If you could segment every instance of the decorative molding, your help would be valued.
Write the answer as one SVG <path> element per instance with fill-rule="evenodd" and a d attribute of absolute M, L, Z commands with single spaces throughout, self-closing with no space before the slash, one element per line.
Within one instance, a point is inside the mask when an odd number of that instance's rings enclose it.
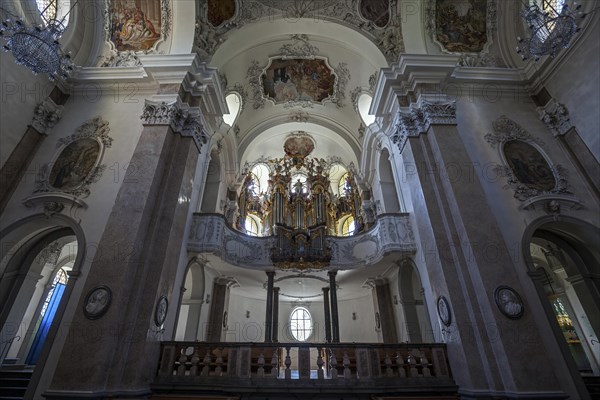
<path fill-rule="evenodd" d="M 502 115 L 492 123 L 493 128 L 493 132 L 489 133 L 484 136 L 485 139 L 493 148 L 508 141 L 514 140 L 518 140 L 535 143 L 539 146 L 545 146 L 544 142 L 540 139 L 531 135 L 531 134 L 517 123 L 504 115 Z"/>
<path fill-rule="evenodd" d="M 422 98 L 420 106 L 423 116 L 424 125 L 423 127 L 423 131 L 427 131 L 430 125 L 457 125 L 456 114 L 456 101 L 442 102 L 431 102 Z"/>
<path fill-rule="evenodd" d="M 386 57 L 388 62 L 395 62 L 404 50 L 404 44 L 400 25 L 395 23 L 396 17 L 400 15 L 395 1 L 390 2 L 390 21 L 385 27 L 380 27 L 370 21 L 366 21 L 360 14 L 359 0 L 336 0 L 315 2 L 300 0 L 277 1 L 267 0 L 246 0 L 237 2 L 237 8 L 235 16 L 218 27 L 214 27 L 207 19 L 207 0 L 201 0 L 199 15 L 196 20 L 196 26 L 194 42 L 194 51 L 198 53 L 201 61 L 209 61 L 219 47 L 225 40 L 229 32 L 240 28 L 247 24 L 268 18 L 272 20 L 277 19 L 291 19 L 307 18 L 315 20 L 319 19 L 336 22 L 350 27 L 363 34 L 379 48 Z M 283 48 L 282 55 L 286 53 L 292 55 L 312 53 L 316 54 L 315 47 L 306 41 L 306 35 L 296 35 L 297 44 L 293 45 L 288 45 Z"/>
<path fill-rule="evenodd" d="M 159 102 L 146 99 L 143 111 L 141 117 L 144 125 L 169 125 L 174 132 L 180 134 L 185 137 L 192 137 L 200 154 L 202 146 L 208 142 L 199 108 L 193 108 L 178 100 L 170 102 Z"/>
<path fill-rule="evenodd" d="M 254 110 L 260 109 L 264 107 L 266 100 L 263 94 L 263 88 L 261 82 L 261 76 L 263 72 L 264 68 L 260 67 L 259 61 L 252 60 L 250 65 L 247 70 L 246 78 L 248 79 L 248 84 L 250 88 L 250 94 L 253 105 Z"/>
<path fill-rule="evenodd" d="M 320 52 L 319 48 L 309 43 L 309 36 L 306 34 L 291 34 L 290 39 L 292 43 L 285 44 L 280 48 L 278 53 L 284 57 L 295 58 L 311 58 L 315 56 Z"/>
<path fill-rule="evenodd" d="M 327 102 L 331 102 L 339 108 L 343 108 L 344 104 L 346 87 L 351 77 L 350 71 L 346 63 L 342 62 L 333 68 L 329 65 L 328 58 L 320 56 L 314 55 L 307 56 L 294 56 L 294 58 L 315 59 L 319 59 L 324 60 L 327 67 L 331 69 L 336 78 L 333 93 L 334 94 L 319 102 L 308 100 L 292 100 L 281 103 L 277 103 L 287 109 L 295 107 L 309 108 L 313 108 L 315 104 L 323 104 Z M 261 67 L 258 61 L 252 60 L 250 65 L 247 70 L 246 78 L 248 79 L 248 85 L 250 88 L 250 96 L 253 103 L 253 109 L 263 109 L 268 99 L 272 104 L 276 103 L 269 97 L 265 96 L 262 77 L 271 64 L 273 60 L 289 58 L 288 56 L 277 55 L 269 57 L 269 61 L 266 66 Z M 290 35 L 293 37 L 299 35 Z"/>
<path fill-rule="evenodd" d="M 517 319 L 521 318 L 524 312 L 524 304 L 519 294 L 511 287 L 502 285 L 497 287 L 494 292 L 494 299 L 497 306 L 502 313 L 502 314 L 511 319 Z"/>
<path fill-rule="evenodd" d="M 72 196 L 84 198 L 90 195 L 90 186 L 99 180 L 106 166 L 100 164 L 105 148 L 110 148 L 112 144 L 113 139 L 108 135 L 110 131 L 109 124 L 100 117 L 96 117 L 87 121 L 79 127 L 73 135 L 58 139 L 57 144 L 58 151 L 54 157 L 52 162 L 42 166 L 36 180 L 34 193 L 65 193 Z M 73 143 L 83 139 L 92 139 L 98 142 L 99 146 L 98 154 L 93 167 L 87 176 L 81 178 L 81 182 L 71 188 L 59 188 L 52 186 L 49 179 L 52 171 L 64 150 Z"/>
<path fill-rule="evenodd" d="M 514 197 L 521 201 L 545 195 L 555 195 L 572 194 L 568 190 L 567 171 L 561 164 L 553 164 L 545 154 L 542 149 L 544 142 L 538 138 L 533 136 L 526 130 L 517 123 L 504 115 L 502 115 L 492 123 L 493 128 L 493 132 L 485 135 L 485 140 L 493 147 L 497 148 L 504 163 L 496 166 L 494 170 L 498 175 L 507 179 L 507 182 L 503 189 L 514 189 Z M 549 167 L 554 177 L 555 183 L 555 187 L 549 191 L 544 191 L 527 185 L 519 180 L 506 160 L 503 150 L 503 145 L 510 141 L 521 141 L 527 143 L 532 146 L 542 155 Z"/>
<path fill-rule="evenodd" d="M 377 82 L 378 72 L 379 71 L 377 71 L 370 75 L 368 80 L 369 86 L 369 90 L 372 94 L 373 93 Z"/>
<path fill-rule="evenodd" d="M 110 131 L 109 123 L 100 117 L 96 117 L 87 121 L 79 127 L 73 135 L 58 139 L 56 148 L 67 145 L 77 140 L 88 138 L 94 138 L 100 141 L 105 148 L 111 148 L 113 139 L 108 135 Z"/>
<path fill-rule="evenodd" d="M 501 61 L 495 56 L 488 53 L 479 53 L 475 54 L 471 53 L 462 53 L 458 61 L 457 65 L 461 67 L 492 67 L 496 68 L 501 66 Z"/>
<path fill-rule="evenodd" d="M 436 0 L 429 0 L 426 6 L 425 15 L 426 20 L 425 23 L 426 30 L 430 38 L 440 49 L 442 53 L 451 54 L 460 54 L 461 56 L 458 65 L 464 67 L 500 67 L 501 62 L 498 58 L 490 53 L 490 49 L 493 43 L 493 38 L 497 28 L 497 0 L 487 0 L 486 11 L 486 31 L 487 41 L 484 45 L 482 51 L 477 53 L 452 52 L 446 49 L 443 44 L 438 41 L 436 37 Z"/>
<path fill-rule="evenodd" d="M 327 237 L 327 244 L 332 250 L 331 267 L 347 269 L 358 268 L 377 263 L 387 254 L 392 251 L 396 251 L 407 254 L 413 254 L 416 250 L 415 241 L 408 215 L 402 214 L 385 214 L 379 216 L 371 229 L 351 237 Z M 274 267 L 271 258 L 271 250 L 275 245 L 275 237 L 251 237 L 234 230 L 228 225 L 222 215 L 210 214 L 194 214 L 190 231 L 188 246 L 188 250 L 194 252 L 215 254 L 231 264 L 249 268 L 268 269 Z"/>
<path fill-rule="evenodd" d="M 291 110 L 288 119 L 293 122 L 299 122 L 304 123 L 308 122 L 309 118 L 309 113 L 301 110 Z"/>
<path fill-rule="evenodd" d="M 563 104 L 559 103 L 554 99 L 551 99 L 545 106 L 536 108 L 542 121 L 543 121 L 553 134 L 556 137 L 565 135 L 573 126 L 569 116 L 569 111 Z"/>
<path fill-rule="evenodd" d="M 356 86 L 350 93 L 350 95 L 351 101 L 356 111 L 358 111 L 358 100 L 360 96 L 362 93 L 362 89 L 360 86 Z"/>
<path fill-rule="evenodd" d="M 41 134 L 45 134 L 58 123 L 62 116 L 64 106 L 56 104 L 51 98 L 47 97 L 35 109 L 33 118 L 31 123 L 31 127 Z"/>
<path fill-rule="evenodd" d="M 122 51 L 120 52 L 115 49 L 110 51 L 109 55 L 105 56 L 103 61 L 100 67 L 135 67 L 143 65 L 140 59 L 134 51 Z"/>
<path fill-rule="evenodd" d="M 158 45 L 166 40 L 171 34 L 173 16 L 172 18 L 171 0 L 160 0 L 161 14 L 161 38 L 154 44 L 153 49 L 136 51 L 131 50 L 127 51 L 118 51 L 111 39 L 111 19 L 110 6 L 111 0 L 104 0 L 104 21 L 105 41 L 110 48 L 107 53 L 100 56 L 99 67 L 134 67 L 143 65 L 137 55 L 160 54 L 157 50 Z"/>
<path fill-rule="evenodd" d="M 514 189 L 514 197 L 521 201 L 524 201 L 531 198 L 550 193 L 553 194 L 572 194 L 568 189 L 568 184 L 566 176 L 567 171 L 565 169 L 562 165 L 557 164 L 555 165 L 549 165 L 556 181 L 556 185 L 554 189 L 548 192 L 541 191 L 537 189 L 529 187 L 518 180 L 508 165 L 497 165 L 494 170 L 498 175 L 507 179 L 507 184 L 502 188 L 507 189 Z"/>

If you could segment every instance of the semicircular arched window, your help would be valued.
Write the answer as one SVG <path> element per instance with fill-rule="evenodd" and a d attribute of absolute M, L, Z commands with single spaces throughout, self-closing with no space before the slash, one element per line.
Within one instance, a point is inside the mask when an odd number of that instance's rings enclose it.
<path fill-rule="evenodd" d="M 362 120 L 367 127 L 375 122 L 375 115 L 369 115 L 369 110 L 371 106 L 372 98 L 369 94 L 364 93 L 359 96 L 357 104 L 358 110 Z"/>
<path fill-rule="evenodd" d="M 302 342 L 307 340 L 312 335 L 313 327 L 313 323 L 311 315 L 309 311 L 304 307 L 296 307 L 292 312 L 290 318 L 290 330 L 293 337 L 297 340 Z"/>
<path fill-rule="evenodd" d="M 227 95 L 225 99 L 230 113 L 223 115 L 223 121 L 230 126 L 233 126 L 240 112 L 241 108 L 242 102 L 241 98 L 238 93 L 232 92 Z"/>

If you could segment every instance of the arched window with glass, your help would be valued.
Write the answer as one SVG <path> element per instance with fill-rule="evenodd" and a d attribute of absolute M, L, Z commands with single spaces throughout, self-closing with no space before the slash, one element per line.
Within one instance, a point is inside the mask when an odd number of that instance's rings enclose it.
<path fill-rule="evenodd" d="M 339 231 L 339 235 L 342 236 L 352 236 L 355 232 L 356 227 L 355 226 L 355 222 L 354 217 L 351 215 L 341 219 Z"/>
<path fill-rule="evenodd" d="M 26 360 L 26 364 L 30 365 L 34 365 L 38 360 L 44 343 L 63 294 L 67 283 L 67 272 L 62 268 L 57 271 L 54 277 L 44 301 L 42 305 L 39 318 L 35 328 L 36 330 L 36 334 L 33 343 Z"/>
<path fill-rule="evenodd" d="M 311 315 L 307 308 L 303 307 L 296 307 L 292 312 L 290 318 L 290 330 L 292 335 L 295 340 L 303 342 L 308 340 L 312 334 L 313 328 L 313 323 Z"/>

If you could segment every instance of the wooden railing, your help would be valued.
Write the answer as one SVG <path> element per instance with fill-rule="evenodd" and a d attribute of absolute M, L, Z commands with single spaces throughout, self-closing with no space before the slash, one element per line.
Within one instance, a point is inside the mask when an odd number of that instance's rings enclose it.
<path fill-rule="evenodd" d="M 259 381 L 261 385 L 270 387 L 308 384 L 312 387 L 355 385 L 359 382 L 366 391 L 375 387 L 389 391 L 395 388 L 425 388 L 429 391 L 439 388 L 455 388 L 447 359 L 445 344 L 399 344 L 345 343 L 330 344 L 284 343 L 216 343 L 194 342 L 163 342 L 161 346 L 161 358 L 154 387 L 168 387 L 171 392 L 179 384 L 188 387 L 195 385 L 225 385 L 230 389 L 238 385 L 251 385 Z"/>

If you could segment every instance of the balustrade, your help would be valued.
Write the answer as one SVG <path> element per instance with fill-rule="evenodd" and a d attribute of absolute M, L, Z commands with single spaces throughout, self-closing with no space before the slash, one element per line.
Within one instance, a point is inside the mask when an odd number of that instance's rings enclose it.
<path fill-rule="evenodd" d="M 161 347 L 161 358 L 156 384 L 182 382 L 191 383 L 214 382 L 220 379 L 233 383 L 237 379 L 245 379 L 277 382 L 281 384 L 308 379 L 326 384 L 333 381 L 338 385 L 342 382 L 374 382 L 401 386 L 405 384 L 448 385 L 453 383 L 447 359 L 445 344 L 353 344 L 245 343 L 166 342 Z"/>

